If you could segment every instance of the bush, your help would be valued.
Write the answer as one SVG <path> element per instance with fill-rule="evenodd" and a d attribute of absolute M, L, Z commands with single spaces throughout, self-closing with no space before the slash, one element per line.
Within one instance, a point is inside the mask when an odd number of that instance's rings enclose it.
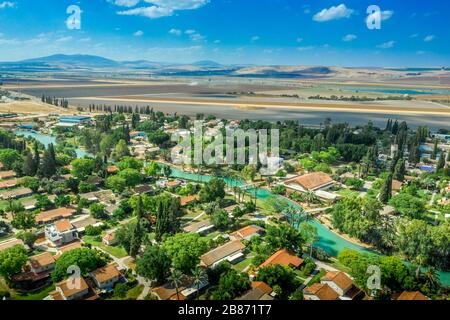
<path fill-rule="evenodd" d="M 313 262 L 308 262 L 303 266 L 302 271 L 305 276 L 307 276 L 311 275 L 311 274 L 315 268 L 315 263 Z"/>
<path fill-rule="evenodd" d="M 90 225 L 88 225 L 87 227 L 86 225 L 85 231 L 86 235 L 91 236 L 99 236 L 101 233 L 103 228 L 100 226 L 95 227 Z"/>

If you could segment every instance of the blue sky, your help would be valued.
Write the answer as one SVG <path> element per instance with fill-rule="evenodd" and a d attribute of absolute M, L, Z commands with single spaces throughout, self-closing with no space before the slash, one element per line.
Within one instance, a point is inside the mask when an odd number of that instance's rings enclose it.
<path fill-rule="evenodd" d="M 434 0 L 256 0 L 25 0 L 0 0 L 0 61 L 12 61 L 58 53 L 72 54 L 77 53 L 101 55 L 109 58 L 121 60 L 144 60 L 187 63 L 199 60 L 209 59 L 228 64 L 250 63 L 279 65 L 283 64 L 357 66 L 450 66 L 450 24 L 446 15 L 450 10 L 450 1 Z M 381 30 L 369 30 L 366 25 L 368 5 L 378 5 L 382 12 Z M 81 30 L 72 30 L 66 27 L 67 11 L 69 5 L 77 5 L 81 10 Z"/>

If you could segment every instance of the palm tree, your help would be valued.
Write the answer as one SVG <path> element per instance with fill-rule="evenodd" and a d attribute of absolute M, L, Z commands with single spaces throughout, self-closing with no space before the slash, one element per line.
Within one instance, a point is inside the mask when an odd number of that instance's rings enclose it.
<path fill-rule="evenodd" d="M 207 276 L 203 268 L 198 267 L 192 271 L 193 277 L 193 283 L 196 287 L 197 291 L 197 299 L 198 299 L 200 288 L 201 285 L 206 281 L 207 277 Z"/>
<path fill-rule="evenodd" d="M 426 287 L 431 291 L 433 291 L 440 287 L 440 283 L 439 281 L 438 274 L 435 268 L 429 267 L 424 274 L 424 278 Z"/>
<path fill-rule="evenodd" d="M 420 279 L 421 271 L 422 266 L 424 265 L 426 261 L 426 257 L 424 255 L 420 254 L 415 259 L 418 266 L 417 265 L 416 274 L 416 280 L 418 281 Z"/>
<path fill-rule="evenodd" d="M 180 300 L 179 295 L 179 287 L 182 283 L 183 273 L 177 270 L 173 270 L 175 271 L 172 271 L 171 276 L 168 277 L 169 282 L 175 287 L 177 296 L 177 300 Z"/>

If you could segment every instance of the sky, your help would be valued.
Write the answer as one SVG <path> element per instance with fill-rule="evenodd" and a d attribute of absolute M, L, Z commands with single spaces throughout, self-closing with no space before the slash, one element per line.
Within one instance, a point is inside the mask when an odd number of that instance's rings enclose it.
<path fill-rule="evenodd" d="M 450 11 L 450 1 L 443 0 L 215 0 L 0 0 L 0 61 L 15 61 L 60 53 L 98 55 L 117 60 L 145 60 L 161 62 L 186 63 L 202 60 L 212 60 L 225 64 L 295 65 L 316 65 L 362 67 L 435 67 L 450 66 L 450 23 L 447 15 Z M 380 29 L 369 28 L 367 18 L 372 22 L 378 17 L 380 21 Z M 378 5 L 380 14 L 367 14 L 370 5 Z"/>

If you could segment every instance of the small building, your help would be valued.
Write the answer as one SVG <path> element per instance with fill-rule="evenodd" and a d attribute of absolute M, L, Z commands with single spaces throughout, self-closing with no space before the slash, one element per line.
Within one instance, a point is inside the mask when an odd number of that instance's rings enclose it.
<path fill-rule="evenodd" d="M 10 179 L 12 180 L 0 181 L 0 190 L 3 190 L 13 188 L 17 186 L 18 184 L 18 183 L 17 179 Z"/>
<path fill-rule="evenodd" d="M 114 232 L 109 232 L 102 237 L 102 241 L 105 245 L 110 246 L 115 245 L 117 242 L 116 233 Z"/>
<path fill-rule="evenodd" d="M 312 192 L 320 190 L 326 190 L 334 185 L 334 181 L 328 174 L 321 172 L 314 172 L 291 179 L 284 181 L 284 184 L 287 189 L 292 192 L 295 191 L 304 193 L 308 192 Z"/>
<path fill-rule="evenodd" d="M 337 272 L 327 272 L 326 275 L 321 278 L 321 283 L 326 284 L 332 288 L 335 292 L 339 294 L 339 296 L 344 296 L 353 286 L 353 281 L 343 272 L 339 272 L 335 271 Z"/>
<path fill-rule="evenodd" d="M 177 180 L 173 180 L 175 181 L 169 181 L 166 183 L 166 187 L 169 188 L 170 188 L 174 189 L 182 185 L 181 181 Z"/>
<path fill-rule="evenodd" d="M 33 256 L 29 259 L 29 263 L 32 271 L 37 274 L 46 273 L 50 272 L 54 269 L 55 265 L 55 259 L 52 254 L 48 252 L 44 252 L 44 253 Z"/>
<path fill-rule="evenodd" d="M 252 289 L 246 292 L 245 294 L 235 300 L 255 301 L 260 300 L 264 300 L 268 301 L 270 300 L 274 300 L 273 295 L 272 297 L 273 292 L 272 288 L 267 284 L 264 282 L 259 281 L 255 281 L 251 283 Z"/>
<path fill-rule="evenodd" d="M 258 237 L 263 233 L 264 229 L 258 226 L 254 225 L 250 225 L 242 228 L 232 233 L 230 233 L 230 238 L 233 240 L 250 240 L 254 237 Z"/>
<path fill-rule="evenodd" d="M 183 228 L 183 231 L 187 233 L 196 233 L 202 235 L 204 235 L 210 232 L 215 228 L 211 221 L 209 220 L 204 220 L 202 221 L 196 222 L 189 225 Z"/>
<path fill-rule="evenodd" d="M 56 246 L 60 246 L 64 244 L 72 242 L 78 238 L 78 234 L 75 227 L 71 224 L 69 220 L 63 219 L 57 221 L 53 224 L 45 228 L 45 233 L 46 239 L 53 243 Z"/>
<path fill-rule="evenodd" d="M 183 207 L 188 206 L 188 205 L 199 201 L 200 198 L 199 195 L 191 195 L 187 196 L 184 196 L 180 198 L 180 205 Z"/>
<path fill-rule="evenodd" d="M 4 241 L 0 242 L 0 251 L 6 250 L 11 248 L 15 246 L 24 246 L 24 242 L 22 240 L 14 238 Z"/>
<path fill-rule="evenodd" d="M 307 300 L 338 300 L 339 296 L 329 285 L 321 283 L 316 283 L 304 289 L 303 294 L 304 292 L 304 299 Z"/>
<path fill-rule="evenodd" d="M 99 268 L 96 270 L 90 273 L 90 275 L 93 280 L 95 284 L 98 288 L 103 290 L 107 289 L 111 289 L 115 284 L 115 283 L 119 281 L 122 276 L 118 269 L 113 265 L 110 265 L 112 264 Z"/>
<path fill-rule="evenodd" d="M 119 172 L 120 170 L 118 166 L 114 165 L 111 165 L 107 167 L 107 173 L 110 174 L 115 174 Z"/>
<path fill-rule="evenodd" d="M 245 247 L 240 240 L 233 240 L 204 254 L 200 258 L 200 264 L 205 267 L 213 268 L 223 261 L 227 261 L 231 263 L 235 263 L 241 260 L 244 256 L 243 252 Z"/>
<path fill-rule="evenodd" d="M 141 185 L 134 187 L 132 190 L 133 193 L 137 195 L 140 194 L 145 194 L 149 195 L 153 194 L 154 190 L 152 186 L 148 185 Z"/>
<path fill-rule="evenodd" d="M 81 116 L 62 116 L 59 118 L 59 122 L 61 123 L 68 124 L 80 124 L 85 123 L 91 121 L 92 118 L 89 116 L 83 116 L 79 115 Z"/>
<path fill-rule="evenodd" d="M 57 254 L 55 257 L 56 261 L 63 253 L 73 250 L 83 248 L 82 244 L 80 241 L 76 241 L 66 245 L 62 246 L 58 248 Z"/>
<path fill-rule="evenodd" d="M 394 179 L 392 182 L 392 191 L 396 193 L 397 193 L 401 190 L 403 183 L 404 182 L 399 181 Z"/>
<path fill-rule="evenodd" d="M 89 287 L 84 278 L 82 277 L 78 279 L 80 280 L 79 287 L 70 282 L 75 280 L 68 279 L 64 281 L 60 282 L 56 284 L 56 290 L 49 294 L 49 300 L 83 300 L 89 293 Z"/>
<path fill-rule="evenodd" d="M 15 172 L 11 170 L 7 171 L 0 171 L 0 179 L 2 180 L 6 180 L 11 179 L 16 177 L 16 172 Z"/>
<path fill-rule="evenodd" d="M 31 196 L 33 195 L 33 191 L 31 189 L 27 188 L 20 188 L 12 190 L 11 190 L 1 193 L 0 197 L 4 200 L 14 200 L 22 198 Z"/>
<path fill-rule="evenodd" d="M 429 300 L 429 298 L 421 293 L 422 292 L 416 291 L 412 292 L 404 291 L 396 298 L 396 300 L 413 301 L 415 300 L 420 301 L 424 301 Z"/>
<path fill-rule="evenodd" d="M 304 260 L 291 253 L 287 250 L 285 249 L 281 249 L 275 253 L 265 261 L 258 267 L 260 269 L 267 266 L 280 265 L 284 266 L 288 266 L 292 268 L 297 268 L 303 264 Z"/>
<path fill-rule="evenodd" d="M 54 222 L 55 221 L 72 217 L 76 212 L 76 210 L 72 208 L 62 207 L 64 208 L 60 208 L 52 210 L 44 211 L 38 214 L 35 218 L 37 224 L 40 225 Z"/>

